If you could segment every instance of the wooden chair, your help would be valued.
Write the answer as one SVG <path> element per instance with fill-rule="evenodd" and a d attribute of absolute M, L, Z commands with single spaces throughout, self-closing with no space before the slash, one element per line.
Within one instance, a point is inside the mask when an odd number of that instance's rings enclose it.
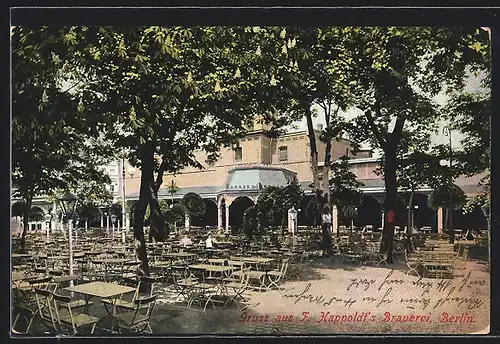
<path fill-rule="evenodd" d="M 142 298 L 152 296 L 153 294 L 154 285 L 156 281 L 154 278 L 147 276 L 138 276 L 137 279 L 138 279 L 136 289 L 131 301 L 127 301 L 122 298 L 116 300 L 114 304 L 117 310 L 122 311 L 125 309 L 129 310 L 136 308 L 135 299 Z M 108 299 L 103 299 L 102 302 L 106 304 L 113 305 L 112 301 Z M 148 290 L 146 294 L 140 292 L 144 289 Z"/>
<path fill-rule="evenodd" d="M 150 324 L 150 320 L 156 303 L 157 295 L 153 295 L 143 298 L 136 298 L 134 301 L 135 309 L 121 314 L 116 317 L 118 323 L 119 331 L 121 334 L 124 329 L 137 333 L 144 333 L 144 332 L 152 334 L 152 330 Z"/>
<path fill-rule="evenodd" d="M 82 330 L 80 329 L 91 326 L 90 334 L 94 332 L 97 323 L 100 319 L 96 317 L 83 313 L 75 313 L 75 308 L 71 307 L 72 298 L 69 296 L 62 295 L 54 293 L 53 296 L 54 300 L 57 319 L 61 330 L 70 330 L 74 334 L 80 334 Z"/>

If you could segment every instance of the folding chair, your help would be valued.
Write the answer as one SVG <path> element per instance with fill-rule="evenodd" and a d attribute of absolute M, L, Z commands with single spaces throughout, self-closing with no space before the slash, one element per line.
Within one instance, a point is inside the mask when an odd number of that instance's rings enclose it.
<path fill-rule="evenodd" d="M 53 293 L 54 300 L 57 319 L 61 329 L 65 329 L 69 330 L 74 334 L 81 334 L 81 328 L 90 326 L 91 328 L 90 333 L 92 334 L 94 331 L 97 323 L 100 319 L 96 317 L 83 313 L 74 314 L 74 308 L 71 307 L 72 297 L 58 294 Z"/>
<path fill-rule="evenodd" d="M 53 294 L 50 290 L 35 288 L 35 293 L 38 311 L 43 325 L 51 332 L 58 333 L 58 321 L 55 306 L 53 302 Z"/>
<path fill-rule="evenodd" d="M 147 276 L 138 276 L 138 280 L 136 290 L 131 301 L 123 300 L 123 296 L 115 301 L 114 305 L 117 310 L 123 311 L 123 309 L 135 309 L 136 307 L 135 300 L 139 298 L 149 297 L 153 295 L 154 284 L 156 280 L 154 278 Z M 102 302 L 109 305 L 113 305 L 112 301 L 108 299 L 103 299 Z M 141 295 L 141 290 L 145 287 L 148 291 L 146 295 Z"/>
<path fill-rule="evenodd" d="M 310 256 L 309 252 L 304 251 L 301 255 L 300 260 L 298 264 L 290 264 L 289 269 L 288 276 L 286 277 L 294 277 L 300 280 L 300 275 L 306 266 L 309 261 L 309 256 Z"/>
<path fill-rule="evenodd" d="M 247 300 L 245 298 L 242 294 L 248 289 L 250 274 L 250 268 L 244 268 L 241 272 L 241 278 L 237 281 L 226 283 L 224 286 L 227 296 L 229 296 L 223 308 L 229 307 L 232 303 L 236 303 L 241 312 L 247 308 L 246 304 L 244 307 L 240 307 L 240 302 L 237 300 L 241 299 L 243 303 Z"/>
<path fill-rule="evenodd" d="M 267 276 L 270 283 L 268 287 L 275 286 L 280 292 L 284 290 L 277 283 L 281 281 L 281 280 L 285 278 L 288 269 L 290 258 L 283 258 L 280 269 L 279 270 L 267 271 Z"/>
<path fill-rule="evenodd" d="M 16 330 L 18 333 L 29 333 L 31 327 L 35 318 L 37 317 L 38 313 L 38 307 L 36 298 L 35 293 L 35 288 L 44 289 L 48 289 L 51 285 L 50 283 L 52 279 L 51 275 L 46 277 L 33 279 L 28 280 L 29 289 L 20 291 L 17 294 L 18 299 L 16 300 L 15 309 L 17 313 L 13 323 L 13 329 L 15 329 L 22 315 L 26 322 L 26 329 L 23 331 Z"/>
<path fill-rule="evenodd" d="M 152 330 L 150 324 L 150 319 L 154 309 L 156 303 L 157 295 L 154 295 L 143 298 L 136 298 L 134 301 L 135 309 L 131 311 L 123 313 L 115 317 L 118 323 L 119 331 L 121 334 L 123 329 L 129 330 L 136 333 L 142 333 L 144 332 L 152 334 Z"/>

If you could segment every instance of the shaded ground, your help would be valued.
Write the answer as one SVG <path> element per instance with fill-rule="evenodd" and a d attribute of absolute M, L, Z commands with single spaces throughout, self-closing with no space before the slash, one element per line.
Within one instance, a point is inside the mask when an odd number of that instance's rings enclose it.
<path fill-rule="evenodd" d="M 359 334 L 463 334 L 481 331 L 489 325 L 490 280 L 487 265 L 479 261 L 469 261 L 457 270 L 454 280 L 426 279 L 406 275 L 406 266 L 400 262 L 390 267 L 370 267 L 339 264 L 327 259 L 317 259 L 304 273 L 300 281 L 287 281 L 284 285 L 286 291 L 248 292 L 249 306 L 243 313 L 235 306 L 228 309 L 209 309 L 205 312 L 183 309 L 173 302 L 175 294 L 166 286 L 160 286 L 157 290 L 160 296 L 151 321 L 154 335 L 196 334 Z M 420 315 L 425 322 L 401 322 L 397 315 L 406 316 L 407 321 L 412 316 Z M 457 318 L 460 322 L 441 322 L 444 313 Z M 103 309 L 96 305 L 90 309 L 90 314 L 101 315 Z M 277 321 L 278 316 L 287 318 L 285 322 Z M 36 326 L 36 332 L 43 333 L 41 326 Z M 388 318 L 386 313 L 390 313 L 391 322 L 383 321 Z"/>

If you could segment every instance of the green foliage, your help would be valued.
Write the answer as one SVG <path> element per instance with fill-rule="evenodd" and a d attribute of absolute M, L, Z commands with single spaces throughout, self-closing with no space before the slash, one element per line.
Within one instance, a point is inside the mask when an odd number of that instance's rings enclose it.
<path fill-rule="evenodd" d="M 104 175 L 100 180 L 92 180 L 84 182 L 84 181 L 78 183 L 75 188 L 75 193 L 79 199 L 82 204 L 87 204 L 97 206 L 112 204 L 113 196 L 107 186 L 111 183 L 111 181 L 108 175 Z"/>
<path fill-rule="evenodd" d="M 21 217 L 25 214 L 24 213 L 26 207 L 26 203 L 23 201 L 18 201 L 12 204 L 12 216 L 15 217 Z"/>
<path fill-rule="evenodd" d="M 181 201 L 182 206 L 186 209 L 187 214 L 191 217 L 196 217 L 201 216 L 205 213 L 206 209 L 206 207 L 205 203 L 201 197 L 201 196 L 196 193 L 191 192 L 186 194 L 185 194 Z"/>
<path fill-rule="evenodd" d="M 356 206 L 349 204 L 347 204 L 341 207 L 341 211 L 344 217 L 345 217 L 349 220 L 351 220 L 355 219 L 358 215 L 358 209 Z"/>
<path fill-rule="evenodd" d="M 443 184 L 443 185 L 433 190 L 428 199 L 428 204 L 431 209 L 436 209 L 441 207 L 446 209 L 450 209 L 450 202 L 453 209 L 460 209 L 467 203 L 467 198 L 465 194 L 462 189 L 458 186 L 454 184 L 450 186 L 450 184 Z"/>
<path fill-rule="evenodd" d="M 121 222 L 122 212 L 122 203 L 119 201 L 111 205 L 110 210 L 110 214 L 112 214 L 116 216 L 117 217 L 117 221 L 120 220 Z"/>
<path fill-rule="evenodd" d="M 95 205 L 91 203 L 87 203 L 80 207 L 78 213 L 81 219 L 84 220 L 92 221 L 99 220 L 101 216 L 101 212 L 99 208 Z"/>
<path fill-rule="evenodd" d="M 304 192 L 298 182 L 294 180 L 283 187 L 275 186 L 268 186 L 261 191 L 257 200 L 258 208 L 258 214 L 260 214 L 261 223 L 276 225 L 284 225 L 287 218 L 288 210 L 293 207 L 298 209 L 301 201 L 304 196 Z"/>
<path fill-rule="evenodd" d="M 172 196 L 179 191 L 180 188 L 178 187 L 176 183 L 172 180 L 170 184 L 169 182 L 167 189 L 169 194 Z"/>
<path fill-rule="evenodd" d="M 29 208 L 34 196 L 52 194 L 60 190 L 67 191 L 74 188 L 78 183 L 94 180 L 102 180 L 103 174 L 95 168 L 113 154 L 110 146 L 99 143 L 99 127 L 95 125 L 101 115 L 97 112 L 85 112 L 81 103 L 81 93 L 84 89 L 76 85 L 86 79 L 77 66 L 69 67 L 69 60 L 73 59 L 71 52 L 67 49 L 66 44 L 73 44 L 71 32 L 66 34 L 57 28 L 31 28 L 17 26 L 11 30 L 12 56 L 12 180 L 14 188 L 14 194 L 24 199 Z M 28 216 L 26 212 L 24 222 L 25 228 L 20 245 L 24 247 Z M 74 83 L 73 77 L 80 78 L 78 82 Z"/>
<path fill-rule="evenodd" d="M 185 210 L 183 206 L 179 204 L 175 204 L 164 213 L 166 220 L 169 224 L 174 226 L 178 223 L 183 222 L 185 218 Z"/>
<path fill-rule="evenodd" d="M 251 239 L 258 232 L 259 228 L 258 208 L 257 204 L 246 209 L 243 216 L 243 231 L 248 238 Z"/>
<path fill-rule="evenodd" d="M 362 193 L 359 188 L 365 184 L 358 181 L 355 174 L 350 171 L 348 167 L 348 158 L 344 156 L 334 163 L 331 165 L 332 176 L 329 181 L 330 189 L 330 200 L 332 204 L 334 204 L 341 209 L 348 206 L 356 207 L 362 203 Z"/>

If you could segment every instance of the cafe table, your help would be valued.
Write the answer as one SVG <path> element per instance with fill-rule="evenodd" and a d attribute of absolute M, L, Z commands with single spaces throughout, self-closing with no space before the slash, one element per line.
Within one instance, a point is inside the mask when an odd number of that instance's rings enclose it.
<path fill-rule="evenodd" d="M 123 294 L 135 292 L 137 288 L 106 282 L 96 281 L 64 288 L 64 290 L 75 293 L 81 294 L 84 298 L 85 303 L 84 312 L 88 313 L 89 307 L 89 302 L 92 297 L 97 297 L 101 299 L 108 300 L 113 308 L 109 311 L 107 303 L 103 302 L 107 315 L 98 321 L 102 322 L 105 318 L 112 317 L 111 329 L 104 329 L 114 333 L 113 329 L 114 327 L 116 315 L 116 303 L 118 299 L 120 299 Z"/>
<path fill-rule="evenodd" d="M 259 270 L 259 266 L 263 265 L 265 266 L 270 263 L 276 261 L 276 259 L 275 258 L 261 257 L 236 257 L 238 258 L 232 260 L 239 260 L 244 262 L 250 265 L 255 265 L 257 269 L 258 270 Z"/>
<path fill-rule="evenodd" d="M 101 259 L 96 259 L 92 260 L 93 265 L 94 264 L 102 264 L 104 267 L 104 277 L 106 281 L 107 279 L 109 270 L 114 266 L 115 266 L 119 265 L 123 273 L 123 264 L 128 262 L 132 260 L 133 259 L 127 258 L 103 258 Z"/>
<path fill-rule="evenodd" d="M 191 296 L 188 301 L 188 309 L 193 302 L 193 300 L 203 294 L 205 298 L 206 296 L 206 301 L 204 309 L 206 309 L 207 304 L 210 302 L 216 302 L 212 297 L 216 295 L 221 295 L 225 293 L 224 279 L 228 278 L 230 273 L 234 268 L 229 266 L 225 266 L 206 264 L 194 264 L 187 267 L 191 270 L 205 271 L 210 273 L 207 278 L 215 282 L 214 284 L 204 283 L 198 283 L 192 286 L 192 289 L 197 290 L 197 292 L 190 292 Z M 213 277 L 211 273 L 220 273 L 220 277 Z M 211 295 L 206 295 L 209 290 L 215 290 L 215 292 L 209 293 Z M 197 277 L 192 275 L 191 277 Z"/>

